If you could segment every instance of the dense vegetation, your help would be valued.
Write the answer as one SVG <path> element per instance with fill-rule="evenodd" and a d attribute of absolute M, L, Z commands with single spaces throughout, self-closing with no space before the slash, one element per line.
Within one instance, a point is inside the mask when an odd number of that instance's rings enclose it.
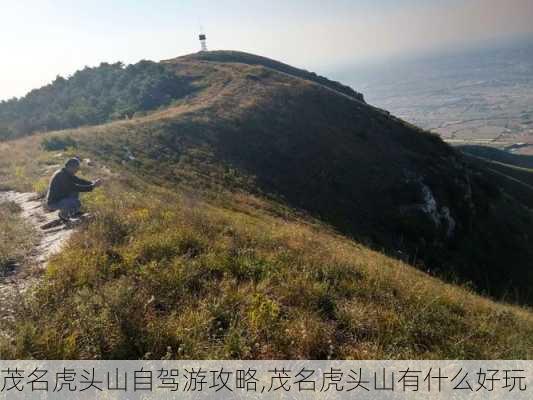
<path fill-rule="evenodd" d="M 151 110 L 170 104 L 172 100 L 180 98 L 192 91 L 187 79 L 178 76 L 163 65 L 149 61 L 142 61 L 136 64 L 125 66 L 121 63 L 108 64 L 104 63 L 94 68 L 87 67 L 66 79 L 58 76 L 54 82 L 42 88 L 31 91 L 23 98 L 0 102 L 0 140 L 19 137 L 37 131 L 49 131 L 98 124 L 115 119 L 131 118 L 135 113 Z"/>
<path fill-rule="evenodd" d="M 20 307 L 18 320 L 9 326 L 13 339 L 0 341 L 0 357 L 13 358 L 328 358 L 531 358 L 533 346 L 533 315 L 528 308 L 495 303 L 478 292 L 525 303 L 531 286 L 531 212 L 515 193 L 513 185 L 502 185 L 482 164 L 472 163 L 439 139 L 348 96 L 335 93 L 331 88 L 278 69 L 263 58 L 217 53 L 208 60 L 192 56 L 165 62 L 165 67 L 200 89 L 193 96 L 149 115 L 102 125 L 43 134 L 0 144 L 0 188 L 44 191 L 50 174 L 62 160 L 75 154 L 92 160 L 83 167 L 84 176 L 105 178 L 105 185 L 83 199 L 96 218 L 72 237 L 69 247 L 53 259 L 41 283 Z M 519 293 L 508 293 L 510 283 Z"/>
<path fill-rule="evenodd" d="M 220 52 L 211 55 L 209 61 L 191 56 L 166 62 L 168 66 L 183 74 L 200 76 L 198 84 L 205 88 L 195 98 L 152 117 L 93 129 L 81 135 L 75 131 L 68 133 L 82 148 L 117 162 L 124 162 L 135 173 L 142 172 L 147 179 L 169 187 L 176 185 L 191 185 L 196 190 L 214 191 L 229 187 L 271 197 L 333 225 L 342 232 L 370 246 L 452 281 L 470 282 L 482 293 L 524 303 L 533 301 L 531 260 L 533 256 L 533 217 L 522 189 L 511 182 L 494 180 L 493 173 L 481 165 L 474 164 L 434 135 L 416 128 L 359 101 L 353 101 L 312 82 L 265 67 L 263 58 L 248 57 L 245 64 Z M 134 161 L 128 158 L 129 151 L 135 156 Z"/>
<path fill-rule="evenodd" d="M 145 117 L 97 127 L 48 136 L 42 141 L 44 148 L 57 148 L 58 144 L 75 143 L 79 151 L 89 151 L 111 161 L 124 164 L 134 173 L 142 173 L 145 179 L 169 187 L 188 185 L 197 191 L 214 192 L 227 188 L 269 196 L 331 224 L 344 233 L 372 247 L 452 281 L 470 282 L 482 293 L 526 303 L 533 301 L 531 260 L 533 256 L 533 231 L 530 193 L 516 182 L 494 177 L 493 169 L 470 161 L 438 138 L 371 107 L 357 99 L 334 93 L 332 83 L 325 88 L 296 71 L 294 76 L 271 60 L 235 52 L 215 52 L 208 55 L 198 54 L 164 62 L 165 68 L 200 89 L 195 96 L 176 103 L 173 107 Z"/>
<path fill-rule="evenodd" d="M 84 199 L 96 219 L 72 238 L 68 247 L 52 260 L 42 282 L 19 308 L 18 320 L 8 324 L 13 339 L 0 339 L 0 358 L 76 359 L 175 358 L 183 359 L 286 358 L 461 359 L 530 359 L 533 355 L 533 314 L 526 309 L 495 303 L 472 293 L 469 289 L 444 283 L 408 265 L 383 255 L 333 232 L 326 225 L 304 218 L 281 204 L 264 200 L 245 193 L 219 193 L 218 198 L 202 199 L 197 192 L 181 193 L 153 185 L 113 164 L 107 176 L 103 164 L 93 167 L 83 166 L 85 176 L 106 176 L 108 183 Z M 27 165 L 27 181 L 40 179 L 38 172 L 56 159 L 55 153 L 43 154 L 36 140 L 11 143 L 12 152 L 0 151 L 2 157 L 18 154 L 15 164 Z"/>

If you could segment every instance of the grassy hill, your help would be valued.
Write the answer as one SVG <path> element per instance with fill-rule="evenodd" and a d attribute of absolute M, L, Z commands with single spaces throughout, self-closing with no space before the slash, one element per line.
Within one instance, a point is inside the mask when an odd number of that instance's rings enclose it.
<path fill-rule="evenodd" d="M 411 126 L 361 101 L 310 80 L 271 68 L 276 62 L 265 63 L 265 58 L 233 52 L 212 52 L 207 61 L 202 53 L 164 62 L 167 67 L 201 89 L 189 98 L 176 101 L 174 106 L 131 123 L 116 123 L 104 128 L 93 128 L 80 142 L 80 147 L 117 161 L 123 160 L 128 150 L 137 157 L 131 164 L 132 171 L 141 171 L 162 184 L 190 185 L 201 188 L 231 187 L 271 197 L 322 220 L 362 242 L 445 277 L 473 283 L 479 290 L 495 296 L 505 295 L 523 301 L 529 301 L 531 294 L 533 248 L 531 244 L 531 213 L 527 206 L 501 185 L 493 183 L 490 171 L 474 165 L 436 136 Z"/>
<path fill-rule="evenodd" d="M 477 145 L 462 145 L 457 147 L 463 152 L 496 162 L 513 166 L 533 170 L 533 156 L 517 154 L 495 148 Z"/>
<path fill-rule="evenodd" d="M 531 358 L 533 318 L 529 309 L 500 304 L 474 294 L 473 290 L 500 298 L 530 303 L 532 213 L 510 188 L 491 181 L 490 171 L 470 161 L 436 137 L 368 105 L 354 91 L 264 58 L 235 52 L 212 52 L 164 61 L 165 68 L 196 89 L 168 106 L 130 119 L 0 143 L 0 187 L 43 190 L 52 164 L 73 153 L 93 159 L 97 166 L 85 169 L 86 174 L 107 176 L 106 185 L 88 197 L 88 205 L 98 219 L 74 237 L 70 246 L 53 260 L 41 286 L 20 310 L 21 319 L 13 326 L 15 341 L 0 348 L 5 357 L 90 358 L 172 357 L 189 358 Z"/>
<path fill-rule="evenodd" d="M 517 155 L 496 149 L 489 148 L 481 146 L 459 146 L 459 148 L 469 159 L 471 163 L 478 166 L 486 172 L 490 177 L 491 181 L 495 182 L 508 193 L 512 194 L 512 196 L 530 209 L 533 209 L 533 167 L 533 156 Z"/>

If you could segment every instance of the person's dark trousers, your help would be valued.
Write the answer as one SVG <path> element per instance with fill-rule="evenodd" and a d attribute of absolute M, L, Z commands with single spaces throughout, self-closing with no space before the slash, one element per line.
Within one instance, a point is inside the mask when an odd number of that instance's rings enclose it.
<path fill-rule="evenodd" d="M 79 194 L 75 193 L 55 203 L 48 205 L 48 208 L 52 211 L 59 210 L 59 217 L 63 219 L 67 219 L 72 217 L 79 213 L 81 208 L 81 203 L 79 199 Z"/>

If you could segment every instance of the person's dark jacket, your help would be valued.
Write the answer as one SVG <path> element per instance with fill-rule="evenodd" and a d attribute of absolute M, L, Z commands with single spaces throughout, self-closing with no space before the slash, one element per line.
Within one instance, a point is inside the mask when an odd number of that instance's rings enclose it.
<path fill-rule="evenodd" d="M 70 173 L 64 168 L 55 172 L 51 179 L 47 196 L 47 206 L 56 203 L 65 198 L 75 195 L 80 192 L 91 192 L 94 188 L 94 184 L 91 182 L 80 178 Z"/>

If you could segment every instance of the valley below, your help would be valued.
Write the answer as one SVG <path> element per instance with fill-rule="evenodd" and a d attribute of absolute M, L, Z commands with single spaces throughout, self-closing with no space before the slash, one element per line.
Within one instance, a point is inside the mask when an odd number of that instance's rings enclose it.
<path fill-rule="evenodd" d="M 386 67 L 375 68 L 371 71 L 361 69 L 351 73 L 347 71 L 338 75 L 363 91 L 368 102 L 388 110 L 403 119 L 440 135 L 444 140 L 453 145 L 484 145 L 518 154 L 533 155 L 533 48 L 531 40 L 524 40 L 503 48 L 474 49 L 460 53 L 429 57 L 415 61 L 393 63 Z"/>

